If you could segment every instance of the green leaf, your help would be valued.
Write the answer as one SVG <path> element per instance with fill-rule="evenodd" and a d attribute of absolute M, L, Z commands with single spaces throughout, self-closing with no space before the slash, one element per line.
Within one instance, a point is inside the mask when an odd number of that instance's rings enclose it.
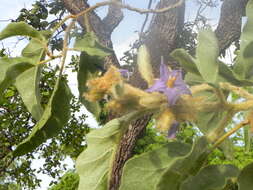
<path fill-rule="evenodd" d="M 223 62 L 219 61 L 218 60 L 219 68 L 219 73 L 216 82 L 228 82 L 234 85 L 239 86 L 252 86 L 253 84 L 253 82 L 249 80 L 245 79 L 243 79 L 239 76 L 225 64 Z M 185 77 L 185 81 L 190 85 L 197 85 L 205 82 L 204 80 L 194 68 L 197 68 L 195 67 L 189 68 L 189 66 L 182 66 L 188 71 Z M 190 62 L 185 60 L 185 63 L 183 59 L 183 57 L 181 61 L 179 57 L 175 59 L 180 62 L 181 65 L 187 64 Z M 178 55 L 180 55 L 179 53 Z"/>
<path fill-rule="evenodd" d="M 253 38 L 252 34 L 253 30 L 253 0 L 249 0 L 246 7 L 246 11 L 247 21 L 245 25 L 241 34 L 240 42 L 240 50 L 239 54 L 236 59 L 235 70 L 235 72 L 244 78 L 249 78 L 252 76 L 253 62 Z"/>
<path fill-rule="evenodd" d="M 17 77 L 25 71 L 33 67 L 34 67 L 33 61 L 31 59 L 22 57 L 18 57 L 16 58 L 0 58 L 0 98 L 2 95 L 4 90 L 14 83 Z"/>
<path fill-rule="evenodd" d="M 38 66 L 33 67 L 25 71 L 17 77 L 14 85 L 15 85 L 18 91 L 21 96 L 24 103 L 28 110 L 37 121 L 41 118 L 43 111 L 42 107 L 40 103 L 40 96 L 39 85 L 40 75 L 42 67 L 42 65 L 38 65 Z"/>
<path fill-rule="evenodd" d="M 252 190 L 253 184 L 253 163 L 250 164 L 243 168 L 241 172 L 238 177 L 238 180 L 239 190 Z"/>
<path fill-rule="evenodd" d="M 181 190 L 205 190 L 222 189 L 226 186 L 227 182 L 228 179 L 235 178 L 237 177 L 239 173 L 239 169 L 232 165 L 209 165 L 209 166 L 202 168 L 197 175 L 187 178 L 183 183 L 180 189 Z"/>
<path fill-rule="evenodd" d="M 5 93 L 4 97 L 7 98 L 11 97 L 15 95 L 15 91 L 11 89 L 8 89 Z"/>
<path fill-rule="evenodd" d="M 214 33 L 210 30 L 204 30 L 199 32 L 198 39 L 198 43 L 196 51 L 196 55 L 197 61 L 196 60 L 197 67 L 200 73 L 205 80 L 206 82 L 215 84 L 214 83 L 216 82 L 218 74 L 218 64 L 217 60 L 219 52 L 219 49 L 217 39 Z"/>
<path fill-rule="evenodd" d="M 180 176 L 180 174 L 176 172 L 171 170 L 167 170 L 163 175 L 159 182 L 159 183 L 156 188 L 158 190 L 167 190 L 169 186 L 169 190 L 178 190 L 181 182 L 183 179 L 181 174 Z"/>
<path fill-rule="evenodd" d="M 173 181 L 178 183 L 174 185 L 175 189 L 170 189 L 173 190 L 178 190 L 178 188 L 182 182 L 187 176 L 191 175 L 195 175 L 200 169 L 204 163 L 209 153 L 208 148 L 208 144 L 209 146 L 207 139 L 204 137 L 200 137 L 195 143 L 192 147 L 191 151 L 186 155 L 180 158 L 179 158 L 168 168 L 166 170 L 161 177 L 159 182 L 157 185 L 156 189 L 162 190 L 166 190 L 168 186 L 167 187 L 168 181 L 167 183 L 166 179 L 173 179 L 174 177 L 170 175 L 175 175 L 170 171 L 176 172 L 176 173 L 181 175 L 179 179 L 177 181 Z"/>
<path fill-rule="evenodd" d="M 13 157 L 21 156 L 27 153 L 32 151 L 48 139 L 58 134 L 64 125 L 68 122 L 70 115 L 70 100 L 72 96 L 69 88 L 66 82 L 63 78 L 58 78 L 52 95 L 49 101 L 41 118 L 33 128 L 31 134 L 23 141 L 19 144 L 13 152 Z"/>
<path fill-rule="evenodd" d="M 243 53 L 243 57 L 247 59 L 251 59 L 253 56 L 253 41 L 249 43 L 245 48 L 244 52 Z"/>
<path fill-rule="evenodd" d="M 39 40 L 44 41 L 45 39 L 43 35 L 38 31 L 32 27 L 28 24 L 24 22 L 13 22 L 9 24 L 8 24 L 6 28 L 0 33 L 0 40 L 2 40 L 9 37 L 18 36 L 26 36 L 38 39 Z"/>
<path fill-rule="evenodd" d="M 180 64 L 186 71 L 196 74 L 196 75 L 200 75 L 200 74 L 196 65 L 196 60 L 189 54 L 183 49 L 177 49 L 175 50 L 170 54 L 176 61 L 180 63 Z"/>
<path fill-rule="evenodd" d="M 204 79 L 199 75 L 198 75 L 190 72 L 186 73 L 184 81 L 185 79 L 186 83 L 190 85 L 190 86 L 197 85 L 204 83 L 205 83 Z"/>
<path fill-rule="evenodd" d="M 196 142 L 191 149 L 187 144 L 176 142 L 171 142 L 159 148 L 149 152 L 144 153 L 131 159 L 127 161 L 124 167 L 122 176 L 120 190 L 138 189 L 153 190 L 167 190 L 169 186 L 171 190 L 178 190 L 180 183 L 184 180 L 187 175 L 195 175 L 199 170 L 203 164 L 208 154 L 208 143 L 205 137 L 202 137 L 196 141 Z"/>
<path fill-rule="evenodd" d="M 89 189 L 90 190 L 107 190 L 107 181 L 109 181 L 109 177 L 112 166 L 112 162 L 113 162 L 116 151 L 122 135 L 128 126 L 129 122 L 133 120 L 138 112 L 134 112 L 119 118 L 112 120 L 99 129 L 91 131 L 86 137 L 88 146 L 86 150 L 81 153 L 78 157 L 76 163 L 77 172 L 80 178 L 79 186 L 79 190 Z"/>
<path fill-rule="evenodd" d="M 181 157 L 187 154 L 190 150 L 190 146 L 186 144 L 178 142 L 171 142 L 159 148 L 142 154 L 134 157 L 128 160 L 123 168 L 123 172 L 121 181 L 120 190 L 139 189 L 152 190 L 156 190 L 156 185 L 159 181 L 167 168 L 171 168 L 171 167 L 175 162 L 177 160 Z"/>
<path fill-rule="evenodd" d="M 85 100 L 83 95 L 88 89 L 86 84 L 88 80 L 93 78 L 97 76 L 97 73 L 101 67 L 102 63 L 100 59 L 99 58 L 94 56 L 90 56 L 84 52 L 82 52 L 80 58 L 79 66 L 77 75 L 79 94 L 79 98 L 80 100 L 84 105 L 88 111 L 89 111 L 97 117 L 98 117 L 101 111 L 101 109 L 98 102 L 90 102 L 86 100 Z"/>
<path fill-rule="evenodd" d="M 45 51 L 45 50 L 41 43 L 40 43 L 36 40 L 35 39 L 31 39 L 30 43 L 22 50 L 22 56 L 30 58 L 34 61 L 34 64 L 39 63 L 41 60 Z"/>
<path fill-rule="evenodd" d="M 196 123 L 197 127 L 199 128 L 202 133 L 208 136 L 212 135 L 214 139 L 216 138 L 215 135 L 217 134 L 212 134 L 215 129 L 220 126 L 220 122 L 222 122 L 224 118 L 227 114 L 227 112 L 217 110 L 208 110 L 200 112 L 199 112 L 197 116 Z M 232 142 L 228 139 L 226 139 L 219 147 L 222 149 L 225 155 L 228 159 L 232 159 L 233 157 L 233 147 Z M 207 91 L 203 91 L 194 95 L 199 96 L 204 96 L 209 98 L 207 100 L 211 102 L 216 102 L 218 101 L 216 96 L 212 93 L 214 92 Z"/>
<path fill-rule="evenodd" d="M 40 97 L 39 84 L 41 72 L 43 65 L 36 65 L 36 66 L 27 70 L 18 76 L 16 81 L 14 85 L 15 85 L 20 94 L 23 101 L 28 110 L 37 121 L 41 118 L 43 111 L 40 101 Z M 37 41 L 33 39 L 32 39 L 28 45 L 23 49 L 22 54 L 25 57 L 30 57 L 34 63 L 35 64 L 41 61 L 42 57 L 44 57 L 44 47 Z"/>
<path fill-rule="evenodd" d="M 99 43 L 99 42 L 94 33 L 87 33 L 82 37 L 84 38 L 77 38 L 75 42 L 74 49 L 78 50 L 79 51 L 83 51 L 87 53 L 88 55 L 93 56 L 98 56 L 102 58 L 109 55 L 113 52 L 113 50 L 106 47 Z"/>

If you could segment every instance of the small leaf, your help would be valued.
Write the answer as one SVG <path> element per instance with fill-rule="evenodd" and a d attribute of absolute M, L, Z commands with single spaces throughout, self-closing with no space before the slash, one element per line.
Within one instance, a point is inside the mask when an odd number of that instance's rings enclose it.
<path fill-rule="evenodd" d="M 0 98 L 2 95 L 4 90 L 14 83 L 17 77 L 25 71 L 33 67 L 34 67 L 33 61 L 31 59 L 22 57 L 18 57 L 16 58 L 0 58 Z"/>
<path fill-rule="evenodd" d="M 215 34 L 210 30 L 204 30 L 199 32 L 198 39 L 198 43 L 196 51 L 196 55 L 197 61 L 196 60 L 197 66 L 197 67 L 200 73 L 205 80 L 207 82 L 211 83 L 215 83 L 217 79 L 218 73 L 218 64 L 217 60 L 219 51 L 218 43 Z"/>
<path fill-rule="evenodd" d="M 146 46 L 144 45 L 143 45 L 139 48 L 138 53 L 137 63 L 138 65 L 138 69 L 142 77 L 148 84 L 148 86 L 149 86 L 153 85 L 154 79 L 154 77 L 151 64 L 150 62 L 151 60 L 149 52 Z"/>
<path fill-rule="evenodd" d="M 98 56 L 102 58 L 109 55 L 113 52 L 113 50 L 106 47 L 99 43 L 99 42 L 94 33 L 87 33 L 82 37 L 84 38 L 77 38 L 75 42 L 74 49 L 78 50 L 79 51 L 83 51 L 87 53 L 88 55 L 93 56 Z"/>
<path fill-rule="evenodd" d="M 196 74 L 196 75 L 200 75 L 200 74 L 196 65 L 196 60 L 189 54 L 183 49 L 177 49 L 175 50 L 170 54 L 176 61 L 180 63 L 180 64 L 186 71 Z"/>
<path fill-rule="evenodd" d="M 202 168 L 197 175 L 189 177 L 188 179 L 184 181 L 180 189 L 181 190 L 193 190 L 191 189 L 198 190 L 205 190 L 222 189 L 226 186 L 227 182 L 228 179 L 235 178 L 237 177 L 239 173 L 239 169 L 232 165 L 209 165 L 209 166 Z"/>
<path fill-rule="evenodd" d="M 243 168 L 238 177 L 238 180 L 239 190 L 252 190 L 253 184 L 253 163 L 250 164 Z"/>
<path fill-rule="evenodd" d="M 13 22 L 9 24 L 8 24 L 6 28 L 0 33 L 0 40 L 2 40 L 9 37 L 18 36 L 26 36 L 38 39 L 42 41 L 46 40 L 45 39 L 43 35 L 38 31 L 32 27 L 28 24 L 24 22 Z"/>
<path fill-rule="evenodd" d="M 84 105 L 88 111 L 89 111 L 97 117 L 98 117 L 101 111 L 101 109 L 98 102 L 90 102 L 85 99 L 83 95 L 86 91 L 87 93 L 88 88 L 86 84 L 88 80 L 93 78 L 98 75 L 97 74 L 97 73 L 101 68 L 102 63 L 101 60 L 94 56 L 90 56 L 84 52 L 82 52 L 80 58 L 78 71 L 77 76 L 78 83 L 79 97 L 80 100 Z"/>
<path fill-rule="evenodd" d="M 13 157 L 21 156 L 27 153 L 32 151 L 48 139 L 58 134 L 64 125 L 68 122 L 70 115 L 70 100 L 72 95 L 68 86 L 62 77 L 58 79 L 54 88 L 53 94 L 52 94 L 50 99 L 41 118 L 33 128 L 31 134 L 24 140 L 19 144 L 13 152 Z"/>

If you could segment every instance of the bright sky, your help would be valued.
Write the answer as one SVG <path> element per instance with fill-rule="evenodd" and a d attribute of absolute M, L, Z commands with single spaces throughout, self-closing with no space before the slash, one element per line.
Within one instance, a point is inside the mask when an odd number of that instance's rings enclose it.
<path fill-rule="evenodd" d="M 133 43 L 138 36 L 136 32 L 140 31 L 145 16 L 137 13 L 128 11 L 129 10 L 124 10 L 124 15 L 125 15 L 124 19 L 116 29 L 113 33 L 112 39 L 117 56 L 119 57 L 123 56 L 123 52 L 125 52 L 129 47 L 130 43 Z M 34 0 L 1 0 L 0 23 L 0 32 L 8 23 L 8 19 L 16 18 L 19 14 L 19 12 L 23 7 L 30 8 Z M 194 18 L 196 13 L 192 12 L 196 10 L 196 6 L 192 0 L 188 0 L 187 5 L 186 20 Z M 147 8 L 148 1 L 140 0 L 123 0 L 127 3 L 135 7 L 143 8 Z M 210 22 L 214 22 L 218 17 L 219 13 L 219 9 L 207 9 L 206 16 L 210 18 Z M 38 175 L 38 177 L 42 179 L 42 183 L 41 190 L 46 190 L 51 179 L 44 175 Z M 74 93 L 77 94 L 76 82 L 75 81 L 76 76 L 72 75 L 70 84 L 73 89 Z M 106 14 L 107 8 L 105 7 L 101 7 L 96 10 L 98 14 L 102 16 Z M 40 160 L 32 163 L 34 168 L 42 166 L 44 160 Z M 13 39 L 3 41 L 5 46 L 9 46 L 14 47 Z M 96 125 L 93 118 L 91 116 L 87 119 L 87 123 L 92 125 Z M 90 4 L 93 4 L 97 2 L 101 2 L 101 0 L 89 0 Z M 70 159 L 67 159 L 66 162 L 70 163 L 69 166 L 73 167 Z M 158 0 L 154 0 L 154 4 L 158 2 Z M 70 55 L 69 55 L 67 60 L 70 60 Z M 20 49 L 19 45 L 16 50 Z M 2 46 L 0 42 L 0 48 Z"/>

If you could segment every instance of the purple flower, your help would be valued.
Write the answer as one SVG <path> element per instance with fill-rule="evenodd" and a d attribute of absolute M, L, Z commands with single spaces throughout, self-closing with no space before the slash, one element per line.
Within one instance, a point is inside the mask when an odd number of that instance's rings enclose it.
<path fill-rule="evenodd" d="M 182 71 L 178 70 L 173 70 L 169 71 L 167 67 L 163 62 L 163 57 L 161 62 L 160 69 L 160 78 L 156 80 L 153 86 L 146 90 L 148 92 L 160 92 L 165 94 L 166 95 L 168 99 L 169 105 L 170 106 L 174 105 L 180 96 L 180 95 L 185 94 L 191 94 L 191 93 L 186 84 L 183 80 L 182 77 Z"/>
<path fill-rule="evenodd" d="M 179 122 L 175 121 L 171 126 L 169 130 L 168 131 L 168 136 L 167 137 L 171 139 L 171 138 L 175 138 L 176 137 L 176 133 L 178 130 L 179 126 Z"/>
<path fill-rule="evenodd" d="M 129 79 L 129 78 L 131 74 L 127 69 L 119 69 L 119 71 L 123 77 L 125 77 Z"/>

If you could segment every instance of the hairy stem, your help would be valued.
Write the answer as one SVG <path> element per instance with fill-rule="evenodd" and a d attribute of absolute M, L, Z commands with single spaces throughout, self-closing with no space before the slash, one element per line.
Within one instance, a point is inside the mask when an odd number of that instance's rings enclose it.
<path fill-rule="evenodd" d="M 216 141 L 212 147 L 212 151 L 213 150 L 219 146 L 223 141 L 233 134 L 241 128 L 244 127 L 244 126 L 249 124 L 249 120 L 246 120 L 240 123 L 235 127 L 222 136 Z"/>

